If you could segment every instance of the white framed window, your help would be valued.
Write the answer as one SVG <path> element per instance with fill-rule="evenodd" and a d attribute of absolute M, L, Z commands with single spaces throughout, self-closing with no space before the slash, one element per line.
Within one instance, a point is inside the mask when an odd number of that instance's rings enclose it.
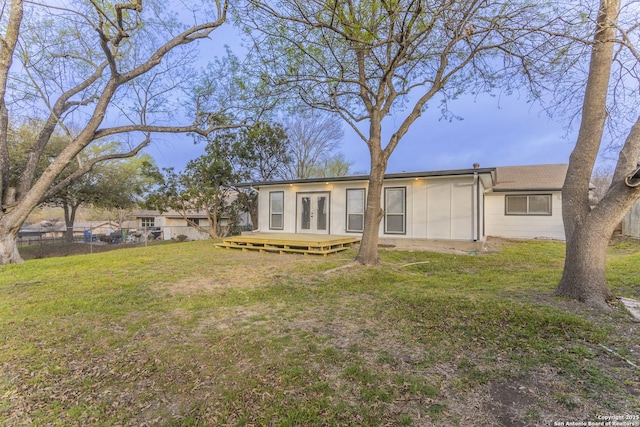
<path fill-rule="evenodd" d="M 505 195 L 505 215 L 552 215 L 552 198 L 550 194 L 537 194 L 533 195 Z"/>
<path fill-rule="evenodd" d="M 269 228 L 271 229 L 282 230 L 284 227 L 284 192 L 280 191 L 281 192 L 269 192 L 269 209 L 270 219 Z"/>
<path fill-rule="evenodd" d="M 362 232 L 364 228 L 364 218 L 366 194 L 364 188 L 360 188 L 356 189 L 346 189 L 346 232 Z"/>
<path fill-rule="evenodd" d="M 385 188 L 384 215 L 385 224 L 384 229 L 385 234 L 406 234 L 406 187 L 388 187 L 390 188 Z"/>
<path fill-rule="evenodd" d="M 146 229 L 150 228 L 155 226 L 155 218 L 153 217 L 142 217 L 141 219 L 140 217 L 141 228 Z"/>

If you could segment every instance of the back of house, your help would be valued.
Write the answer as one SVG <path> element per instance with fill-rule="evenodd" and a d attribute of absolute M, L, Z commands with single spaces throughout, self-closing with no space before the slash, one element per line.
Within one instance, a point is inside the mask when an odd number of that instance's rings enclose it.
<path fill-rule="evenodd" d="M 560 164 L 480 168 L 477 164 L 471 169 L 386 174 L 381 202 L 384 212 L 379 231 L 380 242 L 406 246 L 426 244 L 430 241 L 482 242 L 489 236 L 512 238 L 535 238 L 564 239 L 561 206 L 561 190 L 568 165 Z M 246 184 L 259 192 L 259 232 L 274 233 L 361 235 L 364 225 L 365 204 L 368 187 L 368 175 L 250 183 Z"/>

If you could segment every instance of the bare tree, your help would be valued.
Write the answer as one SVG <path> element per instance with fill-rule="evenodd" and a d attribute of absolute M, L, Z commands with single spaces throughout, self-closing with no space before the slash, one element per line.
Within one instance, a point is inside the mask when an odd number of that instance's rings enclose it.
<path fill-rule="evenodd" d="M 613 167 L 608 165 L 602 165 L 593 171 L 591 178 L 590 201 L 591 205 L 594 206 L 603 199 L 612 182 L 613 174 Z"/>
<path fill-rule="evenodd" d="M 251 7 L 242 15 L 254 31 L 255 44 L 272 84 L 287 87 L 308 106 L 336 113 L 352 128 L 369 149 L 370 167 L 363 238 L 355 261 L 365 264 L 378 263 L 378 229 L 383 216 L 381 197 L 384 175 L 390 155 L 430 101 L 438 95 L 450 100 L 461 93 L 488 90 L 499 86 L 508 92 L 514 86 L 536 90 L 533 75 L 544 70 L 552 70 L 561 62 L 558 58 L 546 59 L 545 52 L 553 43 L 552 38 L 540 31 L 548 26 L 554 4 L 527 1 L 465 0 L 447 0 L 432 2 L 416 0 L 385 1 L 283 0 L 276 3 L 258 0 L 249 0 Z M 384 141 L 383 126 L 391 116 L 398 124 Z M 424 144 L 434 143 L 425 135 Z"/>
<path fill-rule="evenodd" d="M 570 158 L 568 171 L 562 192 L 564 225 L 567 243 L 563 275 L 556 290 L 556 294 L 573 298 L 593 306 L 606 308 L 612 294 L 606 282 L 605 272 L 606 250 L 613 231 L 628 210 L 640 197 L 640 176 L 638 165 L 640 158 L 640 119 L 637 115 L 638 109 L 637 93 L 640 86 L 639 72 L 640 58 L 638 32 L 640 28 L 637 17 L 637 3 L 629 2 L 622 7 L 620 0 L 602 0 L 594 26 L 593 41 L 590 45 L 591 53 L 581 113 L 581 121 L 576 144 Z M 626 135 L 618 154 L 618 160 L 610 184 L 596 205 L 590 206 L 588 192 L 594 166 L 604 138 L 607 119 L 627 124 L 617 128 L 617 135 Z"/>
<path fill-rule="evenodd" d="M 238 118 L 233 115 L 234 101 L 227 99 L 211 105 L 211 93 L 233 81 L 233 77 L 220 72 L 218 81 L 206 81 L 196 89 L 191 102 L 180 97 L 194 76 L 191 64 L 195 52 L 187 46 L 208 37 L 226 21 L 228 0 L 209 2 L 166 2 L 162 0 L 150 0 L 122 3 L 70 0 L 50 4 L 13 0 L 0 9 L 2 28 L 0 52 L 0 198 L 2 205 L 0 216 L 0 265 L 22 261 L 15 245 L 18 230 L 33 208 L 102 161 L 133 156 L 149 143 L 153 132 L 188 132 L 204 136 L 214 129 L 236 126 Z M 7 138 L 10 123 L 26 111 L 39 112 L 44 119 L 23 165 L 21 176 L 14 186 L 9 180 L 13 159 L 9 156 Z M 63 171 L 91 143 L 107 138 L 119 137 L 126 150 L 90 158 L 66 179 L 55 181 Z M 69 142 L 58 155 L 50 159 L 47 168 L 36 177 L 36 170 L 56 129 L 67 133 Z M 181 111 L 192 114 L 196 121 L 180 124 Z M 177 21 L 176 16 L 193 16 L 193 21 L 186 25 Z M 189 105 L 190 111 L 181 110 L 181 105 Z M 14 60 L 20 60 L 19 66 L 12 66 Z"/>
<path fill-rule="evenodd" d="M 286 166 L 286 176 L 290 179 L 305 179 L 313 176 L 316 169 L 338 149 L 344 134 L 340 120 L 317 111 L 289 117 L 285 122 L 289 143 L 289 152 L 291 160 Z"/>

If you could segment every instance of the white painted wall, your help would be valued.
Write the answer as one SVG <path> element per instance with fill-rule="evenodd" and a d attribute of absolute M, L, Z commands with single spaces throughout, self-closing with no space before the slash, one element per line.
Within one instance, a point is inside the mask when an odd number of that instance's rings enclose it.
<path fill-rule="evenodd" d="M 628 236 L 639 238 L 640 236 L 640 202 L 636 202 L 625 216 L 622 221 L 622 234 Z"/>
<path fill-rule="evenodd" d="M 468 177 L 429 180 L 427 187 L 427 195 L 426 199 L 427 207 L 427 233 L 426 238 L 433 239 L 462 240 L 473 240 L 476 217 L 476 212 L 474 204 L 474 184 L 473 177 Z"/>
<path fill-rule="evenodd" d="M 510 238 L 546 238 L 564 240 L 565 238 L 562 216 L 562 206 L 561 195 L 559 191 L 554 192 L 544 192 L 544 194 L 552 193 L 552 215 L 548 216 L 520 215 L 505 215 L 505 195 L 518 194 L 516 195 L 533 194 L 542 194 L 541 192 L 485 193 L 485 215 L 486 235 L 490 236 Z"/>
<path fill-rule="evenodd" d="M 337 235 L 350 235 L 354 233 L 346 233 L 346 190 L 349 188 L 367 188 L 366 181 L 359 182 L 340 183 L 323 183 L 284 185 L 273 185 L 261 187 L 259 191 L 259 221 L 260 227 L 258 231 L 265 232 L 296 233 L 297 231 L 296 217 L 297 213 L 297 195 L 300 193 L 308 193 L 329 192 L 330 211 L 329 214 L 329 233 Z M 284 209 L 285 213 L 284 222 L 284 228 L 281 230 L 269 229 L 269 192 L 284 191 Z"/>
<path fill-rule="evenodd" d="M 406 234 L 384 234 L 384 222 L 381 222 L 379 236 L 400 239 L 419 239 L 474 240 L 477 235 L 478 212 L 476 211 L 477 195 L 471 176 L 454 177 L 407 179 L 388 181 L 385 185 L 391 187 L 406 187 L 406 211 L 407 215 Z M 330 192 L 330 233 L 337 235 L 351 235 L 355 234 L 346 232 L 346 190 L 350 188 L 367 188 L 366 180 L 358 182 L 342 182 L 262 186 L 259 193 L 260 232 L 296 233 L 297 193 Z M 564 230 L 562 220 L 560 191 L 552 192 L 552 216 L 525 216 L 505 215 L 505 194 L 527 194 L 526 192 L 508 193 L 485 193 L 483 183 L 479 179 L 480 191 L 480 239 L 489 236 L 512 238 L 548 238 L 564 240 Z M 285 211 L 284 226 L 283 230 L 269 230 L 269 193 L 273 191 L 283 191 Z"/>
<path fill-rule="evenodd" d="M 402 239 L 435 239 L 474 240 L 477 215 L 475 208 L 475 191 L 474 180 L 472 176 L 460 177 L 412 178 L 387 181 L 384 187 L 406 187 L 406 234 L 384 234 L 384 220 L 380 223 L 379 236 Z M 346 189 L 367 188 L 367 181 L 337 182 L 324 183 L 271 185 L 261 187 L 259 193 L 259 223 L 261 232 L 272 232 L 293 233 L 297 232 L 296 216 L 297 212 L 297 195 L 301 193 L 330 192 L 330 234 L 339 235 L 354 235 L 346 231 Z M 280 230 L 269 229 L 269 193 L 283 191 L 285 209 L 284 228 Z M 381 202 L 384 204 L 384 191 Z"/>

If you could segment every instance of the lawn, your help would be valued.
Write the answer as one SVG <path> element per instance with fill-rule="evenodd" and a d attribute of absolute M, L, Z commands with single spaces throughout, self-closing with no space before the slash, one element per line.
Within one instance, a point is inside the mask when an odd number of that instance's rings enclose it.
<path fill-rule="evenodd" d="M 98 254 L 33 260 L 0 268 L 0 425 L 102 425 L 233 426 L 292 425 L 495 426 L 558 425 L 562 422 L 597 422 L 611 416 L 629 417 L 634 426 L 640 425 L 640 378 L 640 323 L 634 323 L 621 306 L 604 313 L 551 295 L 561 273 L 564 245 L 554 242 L 508 243 L 496 253 L 475 256 L 421 252 L 381 251 L 382 264 L 374 269 L 348 265 L 355 252 L 346 252 L 327 257 L 249 253 L 214 248 L 212 240 L 121 250 Z M 608 275 L 615 294 L 640 300 L 640 244 L 623 242 L 611 247 Z"/>

